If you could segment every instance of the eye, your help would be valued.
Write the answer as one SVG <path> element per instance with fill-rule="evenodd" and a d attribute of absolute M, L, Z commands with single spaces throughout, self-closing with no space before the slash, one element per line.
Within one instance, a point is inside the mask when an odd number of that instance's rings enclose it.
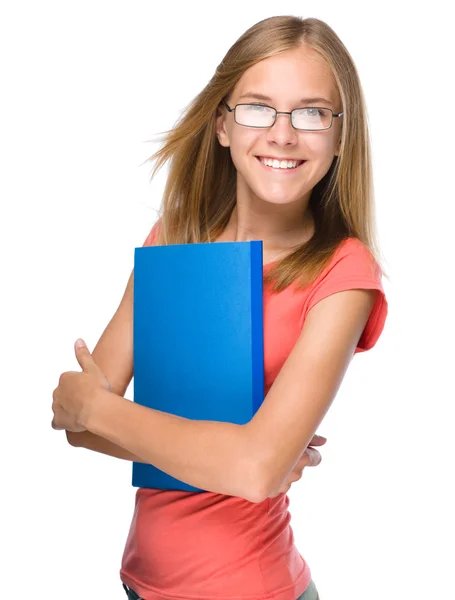
<path fill-rule="evenodd" d="M 246 106 L 247 110 L 253 112 L 267 112 L 271 110 L 267 105 L 255 104 L 251 104 Z"/>
<path fill-rule="evenodd" d="M 325 114 L 325 111 L 317 108 L 309 107 L 310 108 L 306 108 L 300 109 L 299 113 L 298 114 L 300 115 L 313 117 L 311 116 L 321 116 Z"/>

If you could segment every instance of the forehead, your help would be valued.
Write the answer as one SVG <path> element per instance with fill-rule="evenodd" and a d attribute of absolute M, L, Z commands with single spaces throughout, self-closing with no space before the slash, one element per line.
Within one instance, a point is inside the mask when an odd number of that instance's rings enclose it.
<path fill-rule="evenodd" d="M 325 97 L 335 105 L 339 98 L 332 73 L 322 57 L 313 50 L 305 47 L 281 53 L 263 60 L 246 70 L 232 91 L 231 97 L 236 101 L 243 95 L 251 92 L 265 95 L 278 102 L 295 102 L 304 97 Z"/>

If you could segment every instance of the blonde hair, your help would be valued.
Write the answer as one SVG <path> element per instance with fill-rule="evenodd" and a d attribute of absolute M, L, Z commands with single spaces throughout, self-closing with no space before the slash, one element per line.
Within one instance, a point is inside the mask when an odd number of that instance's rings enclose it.
<path fill-rule="evenodd" d="M 221 100 L 229 94 L 247 69 L 266 58 L 307 45 L 319 53 L 332 71 L 342 105 L 343 121 L 340 151 L 326 174 L 312 190 L 309 207 L 313 215 L 315 227 L 311 239 L 281 260 L 276 262 L 266 275 L 264 281 L 274 282 L 273 291 L 279 293 L 294 281 L 298 287 L 303 288 L 313 281 L 329 262 L 334 252 L 343 240 L 349 237 L 358 238 L 366 245 L 382 270 L 375 224 L 371 154 L 365 102 L 358 74 L 350 54 L 333 30 L 324 22 L 315 18 L 302 18 L 294 16 L 275 16 L 258 22 L 246 31 L 227 52 L 210 81 L 186 108 L 181 117 L 172 129 L 164 132 L 163 146 L 147 160 L 156 162 L 151 174 L 151 179 L 166 162 L 170 164 L 159 215 L 159 225 L 154 244 L 162 245 L 210 242 L 218 237 L 226 227 L 236 203 L 236 170 L 231 158 L 229 149 L 220 145 L 216 135 L 216 116 Z"/>

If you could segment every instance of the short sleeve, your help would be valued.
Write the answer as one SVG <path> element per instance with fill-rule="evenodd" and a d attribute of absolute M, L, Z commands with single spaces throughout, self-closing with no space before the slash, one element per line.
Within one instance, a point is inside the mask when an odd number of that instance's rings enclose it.
<path fill-rule="evenodd" d="M 388 303 L 384 291 L 382 281 L 382 271 L 367 246 L 357 239 L 349 237 L 334 254 L 332 261 L 313 285 L 307 297 L 304 310 L 306 315 L 311 309 L 316 304 L 321 300 L 335 293 L 352 289 L 373 289 L 378 290 L 376 300 L 356 349 L 355 353 L 366 351 L 374 347 L 383 330 L 388 312 Z"/>
<path fill-rule="evenodd" d="M 151 230 L 147 236 L 143 244 L 142 243 L 142 247 L 147 246 L 152 246 L 154 242 L 158 231 L 159 225 L 159 219 L 153 226 Z"/>

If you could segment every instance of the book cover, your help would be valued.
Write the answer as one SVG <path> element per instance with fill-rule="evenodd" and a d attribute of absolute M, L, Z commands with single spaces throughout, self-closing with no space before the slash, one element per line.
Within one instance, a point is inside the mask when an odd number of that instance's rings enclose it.
<path fill-rule="evenodd" d="M 135 248 L 134 266 L 133 345 L 134 359 L 134 401 L 148 407 L 194 420 L 209 420 L 244 424 L 251 420 L 264 398 L 263 307 L 263 281 L 262 240 L 246 242 L 225 242 L 143 247 Z M 205 492 L 179 480 L 149 464 L 133 462 L 132 486 Z"/>

